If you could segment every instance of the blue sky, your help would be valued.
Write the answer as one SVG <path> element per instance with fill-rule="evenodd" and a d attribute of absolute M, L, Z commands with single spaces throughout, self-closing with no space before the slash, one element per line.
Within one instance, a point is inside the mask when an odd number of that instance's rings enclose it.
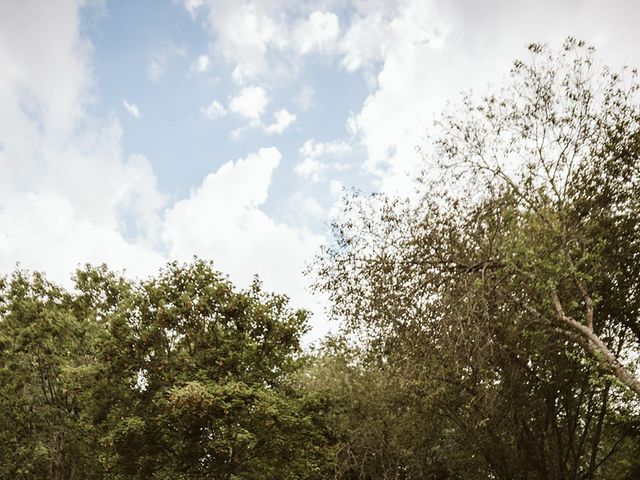
<path fill-rule="evenodd" d="M 558 46 L 570 34 L 597 46 L 599 59 L 615 67 L 640 64 L 637 2 L 627 1 L 385 0 L 138 0 L 134 1 L 92 0 L 3 0 L 0 4 L 0 204 L 0 272 L 10 272 L 18 262 L 25 268 L 43 270 L 56 281 L 67 282 L 78 264 L 103 262 L 136 278 L 154 273 L 167 259 L 189 260 L 194 255 L 210 258 L 241 287 L 259 273 L 267 288 L 290 295 L 293 304 L 314 311 L 312 339 L 320 336 L 330 327 L 322 311 L 325 300 L 309 293 L 303 271 L 322 243 L 329 241 L 328 224 L 339 209 L 342 188 L 405 194 L 411 191 L 411 173 L 427 166 L 415 148 L 424 145 L 434 117 L 463 90 L 482 92 L 503 80 L 514 58 L 526 58 L 525 45 L 536 40 Z"/>
<path fill-rule="evenodd" d="M 238 87 L 231 78 L 234 64 L 215 58 L 215 52 L 210 51 L 209 38 L 200 20 L 194 20 L 183 5 L 171 1 L 109 2 L 105 8 L 88 12 L 92 16 L 86 34 L 94 46 L 94 69 L 100 95 L 98 110 L 101 115 L 117 114 L 124 127 L 123 148 L 125 155 L 139 153 L 153 159 L 154 170 L 161 190 L 180 196 L 186 195 L 223 159 L 236 159 L 270 142 L 270 135 L 260 130 L 249 130 L 234 140 L 229 138 L 230 132 L 243 126 L 243 120 L 229 115 L 210 121 L 200 110 L 217 98 L 224 103 Z M 350 74 L 339 68 L 336 58 L 305 58 L 304 70 L 289 79 L 282 79 L 276 84 L 258 83 L 267 90 L 271 100 L 267 115 L 281 108 L 296 112 L 296 122 L 278 137 L 279 148 L 285 159 L 278 173 L 282 177 L 282 188 L 272 189 L 276 197 L 281 197 L 287 186 L 295 182 L 293 169 L 284 166 L 297 160 L 299 147 L 310 137 L 323 141 L 348 140 L 348 133 L 345 128 L 349 113 L 360 107 L 368 92 L 366 81 L 361 75 Z M 149 70 L 154 58 L 163 58 L 165 63 L 159 78 L 151 80 Z M 141 113 L 141 118 L 131 117 L 123 106 L 123 98 L 136 105 Z M 198 72 L 194 65 L 203 55 L 210 64 L 205 72 Z M 299 97 L 304 96 L 306 91 L 313 105 L 301 106 Z"/>

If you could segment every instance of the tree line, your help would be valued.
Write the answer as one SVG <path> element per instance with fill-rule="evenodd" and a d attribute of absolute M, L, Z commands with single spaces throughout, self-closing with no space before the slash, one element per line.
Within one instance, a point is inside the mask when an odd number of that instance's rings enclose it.
<path fill-rule="evenodd" d="M 341 330 L 310 351 L 301 349 L 300 340 L 307 330 L 307 312 L 290 308 L 286 297 L 265 292 L 257 279 L 247 290 L 238 290 L 210 262 L 170 263 L 154 278 L 132 281 L 102 266 L 77 270 L 72 289 L 63 289 L 40 274 L 18 270 L 0 279 L 0 479 L 275 479 L 396 480 L 428 479 L 575 480 L 640 478 L 640 108 L 636 71 L 616 72 L 598 62 L 592 48 L 570 38 L 558 52 L 534 43 L 529 61 L 516 61 L 503 87 L 483 97 L 470 94 L 442 114 L 424 151 L 424 167 L 411 198 L 355 193 L 345 196 L 342 214 L 333 226 L 333 241 L 320 252 L 311 269 L 316 289 L 330 296 L 330 316 L 340 321 Z"/>

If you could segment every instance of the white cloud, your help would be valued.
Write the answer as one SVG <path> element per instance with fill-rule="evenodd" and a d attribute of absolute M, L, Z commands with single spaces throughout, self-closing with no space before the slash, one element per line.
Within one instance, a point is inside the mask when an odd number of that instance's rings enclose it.
<path fill-rule="evenodd" d="M 140 118 L 141 114 L 138 106 L 134 103 L 129 103 L 125 98 L 123 101 L 123 105 L 129 114 L 136 118 Z"/>
<path fill-rule="evenodd" d="M 246 0 L 183 0 L 185 8 L 194 16 L 204 18 L 211 37 L 212 49 L 233 66 L 232 78 L 237 84 L 242 85 L 254 82 L 258 79 L 291 78 L 300 67 L 300 59 L 313 53 L 330 53 L 335 51 L 340 34 L 339 18 L 334 12 L 310 8 L 313 4 L 304 4 L 290 0 L 277 0 L 269 2 L 257 2 Z"/>
<path fill-rule="evenodd" d="M 331 174 L 344 169 L 344 164 L 336 161 L 352 152 L 352 148 L 348 143 L 336 141 L 332 142 L 318 142 L 313 139 L 309 139 L 300 147 L 299 152 L 304 158 L 295 165 L 294 170 L 302 179 L 315 184 L 326 180 Z M 298 192 L 290 203 L 293 207 L 293 214 L 302 213 L 305 217 L 326 220 L 332 218 L 339 212 L 343 184 L 337 179 L 329 179 L 329 193 L 330 207 L 324 208 L 310 192 Z"/>
<path fill-rule="evenodd" d="M 622 32 L 634 32 L 630 13 L 622 21 L 623 29 L 610 29 L 607 25 L 616 25 L 615 9 L 606 9 L 589 0 L 582 6 L 559 5 L 550 1 L 534 2 L 520 7 L 495 0 L 484 2 L 482 6 L 437 0 L 369 0 L 296 2 L 292 0 L 257 1 L 243 0 L 183 0 L 187 9 L 203 20 L 210 36 L 211 50 L 227 61 L 234 70 L 233 79 L 239 84 L 290 85 L 304 67 L 306 58 L 321 55 L 337 60 L 346 72 L 363 74 L 373 90 L 361 107 L 354 112 L 349 120 L 349 129 L 367 152 L 366 172 L 375 174 L 381 182 L 401 187 L 402 179 L 421 161 L 414 148 L 424 143 L 423 134 L 447 99 L 455 99 L 459 91 L 486 81 L 497 80 L 506 72 L 512 60 L 523 53 L 523 47 L 530 41 L 549 41 L 558 46 L 566 35 L 566 22 L 573 18 L 577 37 L 604 44 L 610 57 L 632 64 L 637 64 L 638 50 L 615 47 L 630 44 L 624 41 Z M 295 100 L 303 111 L 314 102 L 309 90 Z M 609 18 L 606 24 L 598 20 L 605 17 Z M 245 129 L 236 129 L 236 136 Z"/>
<path fill-rule="evenodd" d="M 44 270 L 49 278 L 65 283 L 69 282 L 71 272 L 78 266 L 85 263 L 99 264 L 106 263 L 113 269 L 126 270 L 129 275 L 138 276 L 145 276 L 154 271 L 164 263 L 164 259 L 152 250 L 142 245 L 126 241 L 118 231 L 107 224 L 97 223 L 81 216 L 73 204 L 63 195 L 56 193 L 30 193 L 14 198 L 12 203 L 13 207 L 0 209 L 0 271 L 7 272 L 14 268 L 16 259 L 20 261 L 21 266 L 32 269 Z"/>
<path fill-rule="evenodd" d="M 196 15 L 198 9 L 202 7 L 204 3 L 204 0 L 183 0 L 185 7 L 192 16 L 192 17 Z"/>
<path fill-rule="evenodd" d="M 342 164 L 328 161 L 339 158 L 351 153 L 352 149 L 350 145 L 344 142 L 318 142 L 313 139 L 308 139 L 298 151 L 304 158 L 294 166 L 295 172 L 303 178 L 316 182 L 322 181 L 323 173 L 330 167 L 338 170 L 342 170 Z"/>
<path fill-rule="evenodd" d="M 335 141 L 336 142 L 318 142 L 313 139 L 308 139 L 299 150 L 301 155 L 314 158 L 326 156 L 336 156 L 345 155 L 351 153 L 352 149 L 348 143 Z"/>
<path fill-rule="evenodd" d="M 490 82 L 499 85 L 516 58 L 527 59 L 526 45 L 531 42 L 546 42 L 558 48 L 568 33 L 565 25 L 572 23 L 571 34 L 590 43 L 597 42 L 602 32 L 613 33 L 605 26 L 614 25 L 619 39 L 610 50 L 607 43 L 597 54 L 613 65 L 638 64 L 640 58 L 637 49 L 626 49 L 629 35 L 636 31 L 631 21 L 621 21 L 620 10 L 605 8 L 593 1 L 577 4 L 542 1 L 516 5 L 496 0 L 464 3 L 422 0 L 405 0 L 378 2 L 363 0 L 340 43 L 344 68 L 349 71 L 360 70 L 375 77 L 374 89 L 349 121 L 350 128 L 367 152 L 368 160 L 364 168 L 378 177 L 378 187 L 387 191 L 411 191 L 414 187 L 408 180 L 417 168 L 424 167 L 424 161 L 415 148 L 427 144 L 426 136 L 434 118 L 443 110 L 446 101 L 458 101 L 461 92 L 473 88 L 482 93 Z"/>
<path fill-rule="evenodd" d="M 191 0 L 187 0 L 185 7 L 195 14 L 199 12 L 206 15 L 207 25 L 214 39 L 215 51 L 234 64 L 233 78 L 238 84 L 243 84 L 256 78 L 257 73 L 265 72 L 268 68 L 266 58 L 268 50 L 282 48 L 286 43 L 286 36 L 287 26 L 286 21 L 275 14 L 280 6 L 278 2 L 257 2 L 221 0 L 209 0 L 198 4 L 204 4 L 209 8 L 193 8 Z"/>
<path fill-rule="evenodd" d="M 297 164 L 294 168 L 296 173 L 304 178 L 308 178 L 314 181 L 319 181 L 321 171 L 325 168 L 324 164 L 313 158 L 307 157 Z"/>
<path fill-rule="evenodd" d="M 149 160 L 139 155 L 124 159 L 121 151 L 122 129 L 115 118 L 104 120 L 93 116 L 87 107 L 93 83 L 89 70 L 88 48 L 79 34 L 79 4 L 59 2 L 54 6 L 45 2 L 35 17 L 25 12 L 10 15 L 0 6 L 0 31 L 15 31 L 21 34 L 0 40 L 0 60 L 8 72 L 0 78 L 0 127 L 0 271 L 10 271 L 19 259 L 23 267 L 44 270 L 54 280 L 65 281 L 76 266 L 85 262 L 98 263 L 107 262 L 111 268 L 126 268 L 130 275 L 148 275 L 167 259 L 160 251 L 166 246 L 170 258 L 190 260 L 194 254 L 210 257 L 239 284 L 246 285 L 254 273 L 260 273 L 267 288 L 290 295 L 295 305 L 314 309 L 318 301 L 305 290 L 304 264 L 316 251 L 323 237 L 274 220 L 263 211 L 272 175 L 280 160 L 280 153 L 274 148 L 264 149 L 237 162 L 229 162 L 203 180 L 202 185 L 187 198 L 166 208 L 166 198 L 160 194 Z M 234 102 L 235 113 L 249 119 L 260 119 L 267 102 L 265 91 L 254 90 L 253 94 Z M 42 52 L 43 43 L 50 48 Z"/>
<path fill-rule="evenodd" d="M 446 54 L 440 51 L 449 28 L 433 1 L 406 0 L 396 4 L 396 8 L 382 14 L 375 11 L 365 15 L 353 22 L 342 43 L 344 55 L 343 64 L 347 70 L 370 69 L 380 65 L 376 80 L 376 89 L 366 98 L 360 111 L 352 115 L 348 124 L 351 131 L 367 150 L 366 170 L 378 176 L 384 190 L 407 190 L 411 188 L 409 179 L 421 161 L 415 147 L 423 143 L 423 137 L 434 113 L 434 98 L 438 97 L 431 89 L 431 81 L 437 71 L 433 59 Z M 371 32 L 378 32 L 383 40 L 377 43 L 370 36 Z"/>
<path fill-rule="evenodd" d="M 296 115 L 289 112 L 285 109 L 280 109 L 274 113 L 274 121 L 272 124 L 264 126 L 264 130 L 268 133 L 282 134 L 296 119 Z"/>
<path fill-rule="evenodd" d="M 70 0 L 40 5 L 35 1 L 0 2 L 0 64 L 2 68 L 0 79 L 0 133 L 5 150 L 21 140 L 34 125 L 30 120 L 36 113 L 48 128 L 63 133 L 71 129 L 81 115 L 88 100 L 91 81 L 89 62 L 90 44 L 78 35 L 80 19 L 78 2 Z M 37 134 L 35 127 L 29 134 Z M 25 115 L 25 111 L 33 115 Z"/>
<path fill-rule="evenodd" d="M 271 180 L 281 158 L 276 149 L 266 149 L 225 166 L 208 176 L 191 195 L 167 208 L 167 200 L 159 191 L 150 161 L 140 155 L 122 155 L 122 131 L 117 119 L 96 117 L 97 82 L 92 75 L 92 46 L 81 33 L 81 9 L 94 6 L 93 0 L 61 0 L 54 2 L 25 1 L 0 3 L 0 167 L 0 269 L 7 271 L 19 258 L 25 267 L 47 270 L 57 280 L 64 279 L 78 263 L 106 261 L 115 268 L 127 267 L 134 274 L 149 273 L 166 258 L 165 247 L 173 258 L 190 259 L 193 254 L 214 255 L 221 269 L 230 272 L 235 281 L 245 282 L 257 271 L 267 282 L 268 288 L 291 294 L 299 305 L 313 307 L 315 301 L 303 291 L 300 270 L 322 238 L 294 225 L 308 225 L 333 211 L 343 189 L 337 171 L 355 163 L 345 161 L 360 147 L 368 153 L 364 174 L 373 174 L 385 190 L 406 188 L 406 174 L 422 160 L 415 152 L 432 117 L 447 99 L 455 99 L 458 91 L 501 78 L 514 58 L 523 55 L 525 42 L 539 40 L 559 45 L 566 34 L 567 19 L 576 19 L 576 36 L 599 43 L 613 62 L 638 64 L 638 49 L 624 48 L 624 36 L 634 31 L 633 14 L 620 19 L 618 10 L 597 7 L 597 15 L 575 15 L 575 7 L 551 7 L 551 1 L 516 6 L 493 0 L 480 5 L 432 0 L 357 0 L 347 3 L 330 0 L 299 2 L 291 0 L 182 0 L 186 9 L 211 35 L 207 54 L 181 61 L 187 73 L 211 75 L 213 58 L 227 61 L 233 74 L 235 96 L 221 96 L 201 109 L 203 115 L 214 119 L 230 112 L 237 116 L 236 136 L 250 128 L 277 135 L 294 123 L 295 114 L 325 102 L 326 88 L 341 88 L 337 83 L 327 82 L 314 100 L 313 78 L 304 74 L 306 85 L 300 85 L 298 72 L 332 74 L 353 73 L 372 80 L 368 97 L 350 116 L 351 143 L 307 141 L 300 149 L 295 170 L 305 182 L 292 182 L 300 189 L 284 200 L 294 205 L 302 218 L 284 223 L 267 215 L 265 205 Z M 164 44 L 149 61 L 147 75 L 157 82 L 185 55 L 185 49 L 171 44 Z M 271 105 L 283 93 L 291 95 L 292 104 Z M 134 117 L 142 112 L 126 99 L 122 104 Z M 336 117 L 317 117 L 332 122 Z M 584 27 L 588 16 L 593 25 Z"/>
<path fill-rule="evenodd" d="M 300 54 L 305 55 L 314 51 L 323 52 L 330 52 L 334 50 L 340 33 L 340 28 L 337 15 L 331 12 L 313 11 L 307 19 L 299 22 L 294 28 L 292 34 L 292 40 L 295 47 Z"/>
<path fill-rule="evenodd" d="M 239 94 L 231 98 L 229 104 L 229 109 L 230 111 L 254 122 L 259 122 L 261 117 L 265 110 L 270 100 L 268 98 L 266 90 L 258 86 L 251 86 L 249 87 L 244 87 Z"/>
<path fill-rule="evenodd" d="M 178 202 L 168 210 L 165 220 L 164 236 L 172 258 L 188 260 L 195 254 L 210 258 L 239 285 L 246 286 L 257 272 L 268 289 L 287 293 L 298 306 L 313 306 L 317 301 L 305 289 L 306 281 L 302 274 L 306 261 L 310 259 L 322 242 L 322 238 L 305 230 L 276 222 L 263 212 L 261 208 L 267 198 L 272 176 L 281 159 L 281 154 L 275 147 L 261 149 L 256 153 L 234 162 L 228 162 L 204 179 L 200 187 L 192 193 L 188 199 Z"/>
<path fill-rule="evenodd" d="M 198 57 L 191 66 L 191 70 L 199 73 L 203 73 L 209 70 L 211 66 L 211 61 L 209 55 L 203 54 Z"/>
<path fill-rule="evenodd" d="M 201 108 L 201 111 L 208 119 L 213 120 L 224 116 L 227 112 L 223 105 L 218 101 L 214 99 L 210 104 L 206 106 Z"/>
<path fill-rule="evenodd" d="M 331 199 L 331 205 L 327 213 L 327 218 L 331 221 L 334 219 L 339 218 L 343 213 L 343 199 L 346 192 L 344 184 L 340 181 L 336 179 L 332 179 L 329 184 L 329 192 Z"/>
<path fill-rule="evenodd" d="M 150 246 L 160 224 L 159 214 L 166 200 L 158 192 L 150 165 L 143 157 L 122 158 L 121 148 L 121 128 L 115 119 L 101 119 L 93 116 L 90 103 L 94 94 L 89 55 L 92 46 L 80 34 L 81 8 L 88 8 L 83 1 L 36 2 L 27 0 L 20 2 L 0 2 L 0 64 L 4 65 L 0 81 L 0 182 L 0 271 L 10 271 L 19 260 L 24 268 L 44 270 L 55 280 L 68 282 L 70 274 L 78 264 L 108 262 L 112 268 L 126 268 L 132 275 L 149 273 L 163 260 Z"/>
<path fill-rule="evenodd" d="M 242 126 L 244 127 L 239 127 L 232 130 L 229 135 L 229 139 L 236 140 L 250 127 L 246 126 Z"/>
<path fill-rule="evenodd" d="M 159 240 L 161 225 L 161 214 L 167 203 L 168 198 L 159 192 L 156 179 L 151 164 L 146 157 L 138 154 L 130 156 L 123 166 L 121 183 L 116 193 L 116 209 L 125 217 L 130 217 L 128 222 L 120 222 L 119 230 L 125 232 L 127 237 L 134 239 L 136 243 L 151 248 L 156 249 L 160 247 Z"/>
<path fill-rule="evenodd" d="M 264 2 L 205 0 L 200 11 L 211 34 L 212 48 L 230 63 L 234 70 L 233 79 L 240 84 L 259 81 L 272 84 L 294 77 L 304 58 L 316 54 L 337 58 L 347 72 L 362 71 L 374 90 L 359 109 L 349 119 L 349 130 L 367 151 L 366 171 L 380 177 L 398 177 L 406 174 L 419 160 L 415 150 L 430 119 L 427 113 L 435 95 L 426 91 L 424 85 L 434 76 L 433 57 L 443 46 L 450 29 L 448 18 L 440 13 L 437 0 L 374 0 L 349 2 L 353 12 L 341 22 L 331 8 L 339 5 L 331 2 L 301 4 L 288 0 Z M 263 127 L 264 131 L 277 133 L 277 122 L 265 127 L 260 120 L 269 101 L 262 101 L 263 108 L 229 107 L 233 111 L 244 111 L 243 117 L 250 119 L 250 126 L 235 129 L 231 137 L 236 138 L 247 128 Z M 312 89 L 297 98 L 302 111 L 313 103 Z M 314 163 L 303 159 L 303 171 Z"/>
<path fill-rule="evenodd" d="M 327 211 L 314 195 L 310 192 L 298 191 L 288 199 L 288 204 L 289 214 L 292 220 L 299 224 L 311 224 L 319 222 L 324 222 L 327 218 Z"/>
<path fill-rule="evenodd" d="M 284 108 L 274 112 L 274 122 L 265 126 L 260 119 L 265 112 L 270 100 L 265 89 L 258 86 L 251 86 L 242 88 L 238 95 L 230 98 L 229 105 L 229 110 L 234 113 L 248 120 L 248 125 L 242 126 L 233 130 L 230 135 L 232 139 L 236 139 L 246 130 L 250 128 L 257 128 L 261 127 L 266 133 L 273 134 L 282 134 L 296 119 L 296 115 L 291 113 Z"/>
<path fill-rule="evenodd" d="M 342 61 L 343 65 L 348 71 L 352 72 L 373 61 L 379 60 L 381 56 L 381 38 L 383 43 L 386 34 L 387 26 L 379 14 L 373 14 L 373 15 L 355 20 L 351 25 L 341 41 L 341 49 L 344 56 Z"/>

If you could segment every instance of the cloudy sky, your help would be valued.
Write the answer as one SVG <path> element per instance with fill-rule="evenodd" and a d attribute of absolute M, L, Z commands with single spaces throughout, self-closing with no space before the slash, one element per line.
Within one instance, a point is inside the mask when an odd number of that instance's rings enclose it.
<path fill-rule="evenodd" d="M 294 304 L 314 310 L 314 338 L 329 328 L 321 310 L 322 300 L 308 293 L 302 270 L 328 236 L 328 222 L 345 186 L 370 191 L 402 191 L 409 188 L 410 171 L 420 164 L 415 148 L 423 143 L 434 116 L 463 90 L 485 91 L 488 84 L 499 84 L 515 58 L 527 58 L 525 46 L 533 41 L 559 46 L 569 34 L 596 45 L 601 59 L 616 68 L 622 65 L 640 66 L 639 9 L 636 1 L 416 0 L 135 0 L 0 0 L 0 272 L 10 272 L 18 262 L 25 268 L 43 270 L 56 281 L 67 282 L 78 263 L 105 263 L 134 277 L 152 274 L 168 259 L 190 260 L 194 255 L 210 258 L 241 287 L 258 273 L 269 289 L 289 294 Z"/>

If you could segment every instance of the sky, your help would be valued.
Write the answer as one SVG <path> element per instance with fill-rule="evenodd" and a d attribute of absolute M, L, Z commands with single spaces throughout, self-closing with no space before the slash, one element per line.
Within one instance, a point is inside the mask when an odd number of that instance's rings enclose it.
<path fill-rule="evenodd" d="M 501 83 L 515 59 L 527 59 L 526 45 L 539 41 L 558 48 L 569 34 L 596 47 L 599 59 L 615 68 L 640 66 L 640 31 L 637 27 L 640 5 L 636 1 L 522 0 L 130 0 L 0 0 L 0 274 L 21 268 L 44 271 L 53 280 L 67 285 L 78 265 L 105 263 L 135 279 L 152 275 L 168 260 L 190 261 L 194 255 L 211 260 L 240 287 L 246 287 L 257 273 L 267 289 L 289 295 L 292 305 L 312 311 L 310 340 L 336 328 L 324 312 L 326 300 L 311 292 L 304 272 L 322 244 L 331 241 L 330 222 L 338 214 L 343 193 L 354 188 L 367 192 L 409 193 L 413 173 L 425 165 L 416 148 L 424 147 L 437 114 L 467 91 L 484 92 Z"/>

